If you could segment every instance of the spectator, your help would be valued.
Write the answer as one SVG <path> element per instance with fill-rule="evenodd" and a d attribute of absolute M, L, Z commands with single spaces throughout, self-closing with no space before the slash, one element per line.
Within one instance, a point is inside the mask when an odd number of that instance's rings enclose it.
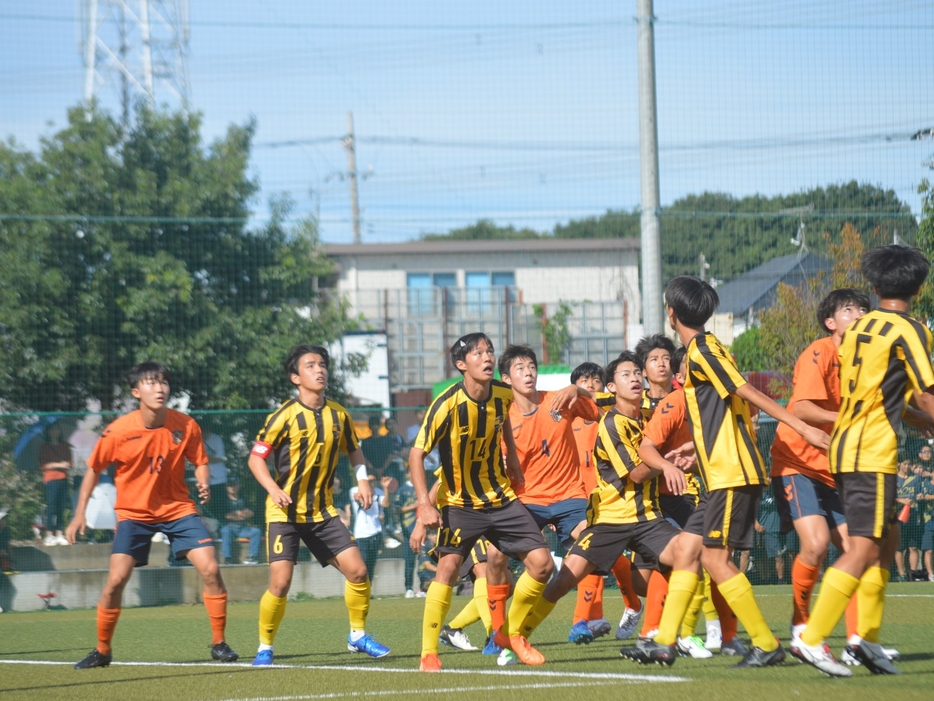
<path fill-rule="evenodd" d="M 406 598 L 412 598 L 417 596 L 413 586 L 415 564 L 417 554 L 410 546 L 409 541 L 415 526 L 416 518 L 417 499 L 408 468 L 406 468 L 406 479 L 393 496 L 393 503 L 399 515 L 402 532 L 402 540 L 404 551 L 405 570 L 404 574 L 405 594 Z"/>
<path fill-rule="evenodd" d="M 928 580 L 934 582 L 934 558 L 931 557 L 934 550 L 934 475 L 923 482 L 916 498 L 920 505 L 924 524 L 921 542 L 921 549 Z"/>
<path fill-rule="evenodd" d="M 910 581 L 912 573 L 918 569 L 919 561 L 920 530 L 918 526 L 917 514 L 919 510 L 917 495 L 923 479 L 911 470 L 908 461 L 901 461 L 898 466 L 897 485 L 898 520 L 900 521 L 901 532 L 899 549 L 895 554 L 895 560 L 899 581 Z M 910 555 L 907 573 L 904 559 L 904 553 L 906 549 Z"/>
<path fill-rule="evenodd" d="M 387 499 L 384 490 L 374 485 L 373 490 L 373 501 L 369 509 L 363 510 L 356 498 L 358 487 L 354 486 L 349 492 L 353 516 L 353 526 L 352 533 L 361 553 L 364 562 L 372 580 L 376 569 L 376 561 L 382 548 L 383 541 L 382 528 L 382 518 Z M 369 478 L 371 484 L 376 482 L 376 476 L 371 474 Z"/>
<path fill-rule="evenodd" d="M 232 543 L 235 538 L 249 538 L 248 554 L 243 564 L 257 564 L 262 533 L 261 529 L 248 523 L 253 514 L 239 494 L 240 484 L 239 480 L 235 475 L 225 480 L 226 487 L 223 502 L 225 509 L 225 523 L 220 530 L 222 542 L 222 553 L 225 563 L 229 563 L 232 556 Z M 217 509 L 222 509 L 218 504 Z"/>
<path fill-rule="evenodd" d="M 361 448 L 366 459 L 377 477 L 382 477 L 384 470 L 392 452 L 392 439 L 386 435 L 381 435 L 381 429 L 382 419 L 380 414 L 376 413 L 368 416 L 368 424 L 371 435 L 361 441 Z"/>
<path fill-rule="evenodd" d="M 332 481 L 332 490 L 333 506 L 337 509 L 339 518 L 344 525 L 349 531 L 351 524 L 351 506 L 350 499 L 342 487 L 342 480 L 336 473 Z"/>
<path fill-rule="evenodd" d="M 89 414 L 78 422 L 76 430 L 69 438 L 73 458 L 72 479 L 73 486 L 72 503 L 73 512 L 76 507 L 81 484 L 87 471 L 87 462 L 100 435 L 102 425 L 101 416 L 97 414 Z M 105 472 L 102 477 L 106 476 Z"/>
<path fill-rule="evenodd" d="M 767 559 L 774 562 L 774 572 L 770 573 L 768 577 L 769 583 L 772 583 L 773 575 L 777 584 L 785 584 L 784 573 L 785 567 L 784 556 L 786 551 L 781 530 L 781 521 L 779 515 L 774 506 L 774 500 L 769 490 L 763 496 L 760 509 L 759 518 L 755 525 L 755 530 L 762 535 Z"/>
<path fill-rule="evenodd" d="M 71 447 L 64 439 L 60 424 L 53 423 L 45 429 L 45 442 L 39 449 L 38 455 L 39 467 L 45 484 L 46 504 L 46 536 L 44 542 L 45 546 L 69 545 L 63 534 L 65 512 L 68 500 L 68 473 L 73 467 Z"/>
<path fill-rule="evenodd" d="M 0 509 L 0 572 L 12 572 L 14 568 L 12 555 L 11 532 L 8 526 L 7 513 L 9 512 L 5 509 Z"/>
<path fill-rule="evenodd" d="M 210 496 L 206 510 L 211 517 L 223 522 L 225 517 L 223 509 L 229 494 L 227 489 L 228 477 L 227 459 L 224 442 L 221 436 L 215 433 L 206 424 L 203 434 L 203 439 L 209 462 L 210 476 L 209 480 Z"/>
<path fill-rule="evenodd" d="M 440 455 L 436 446 L 431 452 L 424 456 L 424 463 L 427 488 L 430 490 L 436 480 L 434 473 L 440 464 Z M 407 438 L 409 446 L 413 445 L 420 429 L 426 413 L 426 409 L 419 409 L 416 413 L 417 423 L 409 427 L 407 431 Z"/>
<path fill-rule="evenodd" d="M 932 447 L 928 444 L 924 444 L 920 449 L 918 455 L 918 462 L 917 466 L 920 468 L 919 472 L 923 478 L 928 478 L 934 476 L 934 458 L 932 458 Z"/>

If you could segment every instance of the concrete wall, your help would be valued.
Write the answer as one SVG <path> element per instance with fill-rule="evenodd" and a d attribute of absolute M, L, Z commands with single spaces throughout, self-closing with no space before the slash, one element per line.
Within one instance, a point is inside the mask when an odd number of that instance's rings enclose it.
<path fill-rule="evenodd" d="M 39 594 L 56 593 L 51 606 L 69 609 L 95 607 L 108 575 L 106 568 L 62 571 L 26 572 L 10 575 L 0 574 L 0 606 L 5 611 L 26 611 L 43 609 L 45 605 Z M 135 570 L 124 593 L 123 607 L 187 604 L 202 602 L 202 585 L 199 574 L 191 567 L 142 567 Z M 290 593 L 292 599 L 301 591 L 315 598 L 343 596 L 345 578 L 333 567 L 322 568 L 317 562 L 303 562 L 296 565 Z M 264 565 L 232 565 L 222 567 L 222 573 L 228 589 L 230 601 L 258 601 L 268 586 L 268 567 Z M 373 579 L 373 596 L 391 596 L 404 594 L 404 559 L 379 559 Z"/>

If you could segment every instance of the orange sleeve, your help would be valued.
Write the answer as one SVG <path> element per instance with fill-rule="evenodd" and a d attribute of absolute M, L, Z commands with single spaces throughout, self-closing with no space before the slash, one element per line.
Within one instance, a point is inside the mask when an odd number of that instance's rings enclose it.
<path fill-rule="evenodd" d="M 594 400 L 589 397 L 580 397 L 571 408 L 571 414 L 570 419 L 576 418 L 580 418 L 586 421 L 594 421 L 600 419 L 600 412 Z"/>
<path fill-rule="evenodd" d="M 816 349 L 812 346 L 800 357 L 795 369 L 794 386 L 794 397 L 796 401 L 804 400 L 809 401 L 823 401 L 829 399 L 826 386 L 827 373 L 832 371 L 834 359 L 825 347 Z"/>
<path fill-rule="evenodd" d="M 196 466 L 208 465 L 209 461 L 205 448 L 203 440 L 202 431 L 196 421 L 190 419 L 189 436 L 185 450 L 185 456 L 188 461 Z"/>
<path fill-rule="evenodd" d="M 96 472 L 101 472 L 107 468 L 115 460 L 116 448 L 116 437 L 113 426 L 107 428 L 97 442 L 92 452 L 87 461 L 88 466 Z"/>

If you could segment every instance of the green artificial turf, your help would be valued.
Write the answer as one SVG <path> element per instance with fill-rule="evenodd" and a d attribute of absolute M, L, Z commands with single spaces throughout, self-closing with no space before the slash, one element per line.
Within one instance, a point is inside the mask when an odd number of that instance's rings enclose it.
<path fill-rule="evenodd" d="M 556 701 L 618 699 L 631 694 L 730 701 L 775 701 L 782 699 L 825 701 L 852 701 L 856 699 L 934 699 L 934 584 L 891 584 L 882 641 L 902 652 L 901 676 L 877 677 L 859 668 L 852 679 L 830 679 L 790 658 L 783 666 L 762 670 L 732 670 L 735 659 L 717 656 L 710 660 L 679 659 L 672 668 L 644 667 L 619 659 L 619 643 L 610 636 L 583 647 L 566 643 L 574 596 L 566 598 L 531 640 L 548 658 L 545 666 L 497 668 L 494 657 L 442 648 L 445 674 L 418 674 L 423 600 L 385 599 L 372 601 L 368 631 L 393 650 L 384 660 L 374 660 L 346 651 L 347 615 L 342 599 L 290 603 L 276 642 L 276 662 L 284 668 L 251 669 L 257 638 L 257 604 L 230 605 L 227 641 L 243 655 L 239 664 L 210 663 L 210 628 L 202 606 L 124 609 L 114 640 L 115 665 L 105 669 L 77 671 L 70 666 L 92 649 L 95 641 L 94 610 L 2 614 L 0 618 L 0 692 L 4 701 L 47 699 L 143 701 L 147 699 L 262 700 L 369 698 L 392 699 L 424 694 L 441 697 L 459 694 L 493 696 L 509 692 Z M 756 593 L 763 612 L 777 634 L 786 642 L 791 603 L 789 587 L 756 587 Z M 623 608 L 615 592 L 607 591 L 606 615 L 614 623 Z M 844 642 L 841 626 L 829 642 L 838 654 Z M 474 643 L 482 646 L 482 629 L 478 624 L 468 629 Z M 465 597 L 455 597 L 451 617 L 469 600 Z M 70 663 L 38 665 L 25 662 Z"/>

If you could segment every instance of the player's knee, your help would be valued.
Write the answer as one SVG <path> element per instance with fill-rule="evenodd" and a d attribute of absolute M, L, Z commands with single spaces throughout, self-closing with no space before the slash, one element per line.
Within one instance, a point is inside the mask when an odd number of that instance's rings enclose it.
<path fill-rule="evenodd" d="M 526 559 L 527 563 L 526 568 L 530 575 L 535 579 L 539 581 L 547 581 L 551 576 L 554 570 L 554 562 L 549 551 L 543 548 L 539 548 L 529 553 Z"/>

